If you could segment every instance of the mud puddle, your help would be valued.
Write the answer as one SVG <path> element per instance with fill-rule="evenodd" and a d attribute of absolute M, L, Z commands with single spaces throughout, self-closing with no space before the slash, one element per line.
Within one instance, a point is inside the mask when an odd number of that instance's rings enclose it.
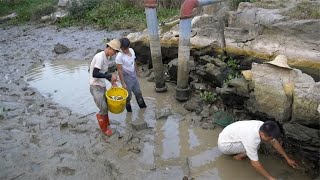
<path fill-rule="evenodd" d="M 146 131 L 139 137 L 135 136 L 129 140 L 139 147 L 122 148 L 116 155 L 125 162 L 127 159 L 134 160 L 146 173 L 137 173 L 135 178 L 140 179 L 180 179 L 184 176 L 194 177 L 196 179 L 221 179 L 225 180 L 234 179 L 263 179 L 251 166 L 248 160 L 243 160 L 247 162 L 235 161 L 229 156 L 222 155 L 217 148 L 217 137 L 223 128 L 217 127 L 213 130 L 205 130 L 199 127 L 192 126 L 184 117 L 189 113 L 174 98 L 175 84 L 168 84 L 168 92 L 164 93 L 156 93 L 154 89 L 154 83 L 148 82 L 144 79 L 140 79 L 140 85 L 147 105 L 147 109 L 140 109 L 133 98 L 132 103 L 133 113 L 124 112 L 118 115 L 110 113 L 110 118 L 114 129 L 121 134 L 130 133 L 129 129 L 132 124 L 142 126 L 144 122 L 147 126 L 140 130 Z M 89 91 L 88 76 L 88 61 L 57 61 L 52 61 L 33 67 L 25 77 L 25 79 L 31 87 L 35 88 L 42 94 L 60 105 L 70 109 L 74 112 L 90 118 L 92 124 L 95 123 L 94 115 L 97 110 Z M 267 170 L 276 177 L 283 179 L 308 179 L 308 177 L 301 174 L 290 168 L 282 158 L 260 156 L 261 160 Z M 165 108 L 171 111 L 170 115 L 164 118 L 157 119 L 157 113 Z M 38 167 L 34 166 L 34 171 L 38 171 Z M 72 173 L 71 170 L 68 176 L 72 176 Z M 64 172 L 63 169 L 58 172 Z"/>

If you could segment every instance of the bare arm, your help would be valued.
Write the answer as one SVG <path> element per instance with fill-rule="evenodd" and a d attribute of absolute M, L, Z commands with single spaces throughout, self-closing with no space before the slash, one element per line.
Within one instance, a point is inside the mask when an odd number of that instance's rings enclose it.
<path fill-rule="evenodd" d="M 297 165 L 295 161 L 289 158 L 288 156 L 280 144 L 276 139 L 274 139 L 271 141 L 270 142 L 272 145 L 278 152 L 280 154 L 285 158 L 288 164 L 294 168 L 296 168 Z"/>
<path fill-rule="evenodd" d="M 119 76 L 122 86 L 122 87 L 126 89 L 127 88 L 124 80 L 123 73 L 122 65 L 120 64 L 115 65 L 117 66 L 117 69 Z"/>
<path fill-rule="evenodd" d="M 251 164 L 258 172 L 269 180 L 275 180 L 275 178 L 273 177 L 267 172 L 259 161 L 252 161 L 251 159 Z"/>

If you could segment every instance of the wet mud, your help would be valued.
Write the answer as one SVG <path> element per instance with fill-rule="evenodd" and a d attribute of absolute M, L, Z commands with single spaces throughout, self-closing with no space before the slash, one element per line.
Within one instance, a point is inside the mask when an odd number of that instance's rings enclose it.
<path fill-rule="evenodd" d="M 115 133 L 112 137 L 106 137 L 100 132 L 95 117 L 97 109 L 89 92 L 88 77 L 88 66 L 97 49 L 104 49 L 103 40 L 121 37 L 126 31 L 109 32 L 90 29 L 69 28 L 65 29 L 59 29 L 53 26 L 42 27 L 28 26 L 2 28 L 0 32 L 0 56 L 1 60 L 0 81 L 0 105 L 3 110 L 0 117 L 0 179 L 173 179 L 181 179 L 185 176 L 197 179 L 264 179 L 251 167 L 249 162 L 235 161 L 229 156 L 222 155 L 217 148 L 217 137 L 223 128 L 217 127 L 212 130 L 204 129 L 189 122 L 186 117 L 190 115 L 174 97 L 175 84 L 168 84 L 168 93 L 155 93 L 154 84 L 141 78 L 141 89 L 148 107 L 141 110 L 133 98 L 132 103 L 133 113 L 110 114 L 111 125 Z M 309 179 L 306 175 L 289 168 L 282 158 L 261 156 L 261 161 L 273 175 L 282 179 Z M 69 49 L 68 53 L 58 55 L 53 50 L 56 43 L 65 44 Z M 159 115 L 160 111 L 167 111 L 166 115 Z"/>

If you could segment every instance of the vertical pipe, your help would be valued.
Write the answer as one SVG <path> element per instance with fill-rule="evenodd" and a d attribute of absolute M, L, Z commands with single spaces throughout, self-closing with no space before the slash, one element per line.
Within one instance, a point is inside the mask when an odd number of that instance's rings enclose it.
<path fill-rule="evenodd" d="M 147 21 L 147 26 L 149 35 L 150 45 L 151 56 L 152 60 L 153 70 L 155 77 L 156 92 L 163 92 L 167 90 L 167 87 L 165 83 L 165 78 L 164 69 L 162 61 L 161 47 L 160 42 L 158 25 L 158 21 L 156 11 L 157 0 L 145 0 L 145 10 Z"/>
<path fill-rule="evenodd" d="M 189 75 L 188 65 L 188 61 L 190 57 L 190 43 L 191 27 L 192 13 L 193 9 L 199 6 L 203 6 L 211 4 L 218 2 L 222 2 L 224 0 L 185 0 L 181 7 L 180 23 L 179 36 L 178 62 L 178 68 L 176 94 L 176 99 L 180 101 L 185 101 L 189 99 L 189 87 L 188 83 Z"/>
<path fill-rule="evenodd" d="M 187 18 L 189 19 L 182 19 L 180 20 L 179 29 L 180 35 L 179 33 L 179 38 L 178 59 L 178 69 L 177 80 L 176 95 L 176 99 L 180 101 L 184 101 L 188 100 L 189 96 L 188 77 L 189 79 L 188 61 L 190 57 L 190 45 L 191 25 L 191 18 Z"/>

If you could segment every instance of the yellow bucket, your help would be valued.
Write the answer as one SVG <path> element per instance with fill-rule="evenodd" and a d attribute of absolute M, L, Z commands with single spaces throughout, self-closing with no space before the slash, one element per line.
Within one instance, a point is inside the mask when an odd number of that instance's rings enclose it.
<path fill-rule="evenodd" d="M 128 96 L 128 93 L 126 89 L 119 87 L 114 87 L 106 91 L 105 95 L 107 100 L 108 108 L 108 109 L 111 113 L 118 114 L 124 111 L 126 104 L 126 100 Z M 123 98 L 118 100 L 111 97 L 118 97 L 120 96 Z"/>

